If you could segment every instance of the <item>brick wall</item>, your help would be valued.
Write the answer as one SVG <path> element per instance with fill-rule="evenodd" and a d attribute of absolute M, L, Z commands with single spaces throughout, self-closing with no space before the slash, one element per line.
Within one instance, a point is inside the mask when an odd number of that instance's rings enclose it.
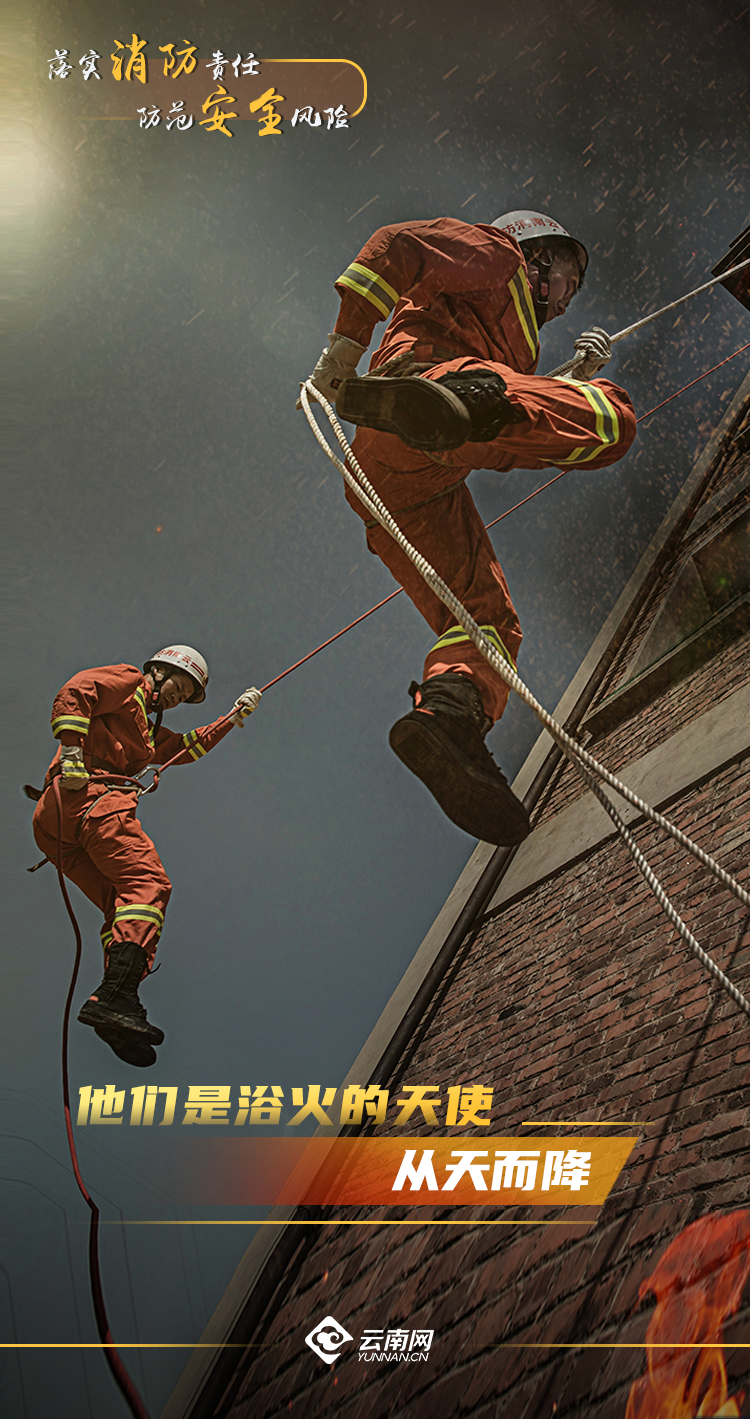
<path fill-rule="evenodd" d="M 572 1139 L 612 1133 L 608 1120 L 639 1120 L 637 1145 L 603 1208 L 475 1209 L 472 1217 L 494 1225 L 468 1226 L 466 1209 L 336 1210 L 336 1217 L 367 1225 L 310 1227 L 286 1270 L 222 1401 L 201 1413 L 200 1419 L 270 1419 L 291 1413 L 305 1419 L 336 1413 L 337 1419 L 449 1419 L 458 1414 L 480 1419 L 625 1419 L 633 1383 L 646 1372 L 644 1342 L 655 1309 L 652 1295 L 638 1293 L 668 1249 L 693 1222 L 740 1214 L 750 1232 L 750 1022 L 696 961 L 669 924 L 619 840 L 609 841 L 487 916 L 464 944 L 392 1078 L 376 1080 L 396 1094 L 406 1084 L 482 1083 L 494 1090 L 491 1135 L 533 1137 L 524 1120 L 599 1119 L 594 1129 L 555 1128 Z M 639 845 L 693 934 L 740 989 L 750 996 L 750 916 L 738 900 L 659 830 L 645 822 L 634 830 Z M 591 747 L 612 770 L 640 757 L 750 680 L 750 637 L 745 635 L 609 731 Z M 668 816 L 747 886 L 750 882 L 750 758 L 683 792 Z M 434 1342 L 426 1364 L 363 1364 L 352 1345 L 332 1368 L 318 1360 L 303 1342 L 308 1330 L 330 1313 L 357 1338 L 368 1327 L 434 1329 Z M 723 1330 L 727 1383 L 717 1403 L 725 1415 L 750 1412 L 750 1286 Z M 695 535 L 688 523 L 597 694 L 600 700 L 616 688 L 670 587 L 680 558 Z M 545 823 L 586 790 L 577 772 L 564 763 L 550 784 L 541 815 Z M 706 476 L 701 504 L 732 482 L 747 463 L 726 443 Z M 686 1302 L 673 1305 L 667 1339 L 689 1341 Z M 405 1137 L 467 1130 L 432 1130 L 414 1120 L 403 1129 L 378 1129 Z M 663 1398 L 648 1419 L 689 1419 L 685 1406 L 665 1409 Z M 627 1419 L 647 1419 L 633 1401 Z M 706 1413 L 701 1392 L 689 1413 Z M 409 1225 L 377 1226 L 388 1215 Z"/>
<path fill-rule="evenodd" d="M 314 1229 L 309 1250 L 264 1334 L 232 1406 L 218 1411 L 235 1419 L 336 1413 L 338 1419 L 378 1419 L 384 1415 L 448 1419 L 455 1414 L 532 1419 L 553 1414 L 606 1419 L 624 1416 L 631 1383 L 644 1369 L 643 1339 L 652 1309 L 637 1304 L 638 1288 L 669 1243 L 696 1217 L 750 1206 L 750 1026 L 678 940 L 619 843 L 607 846 L 483 922 L 396 1081 L 402 1083 L 484 1082 L 494 1087 L 493 1133 L 526 1135 L 522 1120 L 580 1117 L 642 1119 L 641 1140 L 603 1209 L 545 1212 L 505 1209 L 504 1220 L 587 1218 L 586 1227 L 357 1227 Z M 650 824 L 638 830 L 638 841 L 696 937 L 740 987 L 750 991 L 750 937 L 746 909 Z M 672 819 L 747 884 L 750 877 L 750 762 L 734 765 L 672 806 Z M 346 1356 L 330 1371 L 304 1346 L 304 1334 L 329 1313 L 358 1336 L 366 1326 L 425 1326 L 437 1332 L 428 1364 L 384 1368 Z M 638 1344 L 634 1350 L 500 1350 L 497 1346 L 561 1343 Z M 730 1395 L 750 1385 L 750 1351 L 735 1351 L 729 1362 Z M 735 1340 L 750 1341 L 750 1298 L 728 1329 Z M 463 1218 L 459 1211 L 403 1211 L 401 1217 Z M 416 1126 L 400 1130 L 405 1135 L 430 1131 Z"/>
<path fill-rule="evenodd" d="M 616 773 L 624 764 L 640 757 L 662 743 L 670 735 L 731 695 L 748 680 L 750 661 L 750 634 L 746 634 L 721 651 L 720 674 L 714 657 L 650 705 L 586 747 L 609 769 Z M 536 823 L 549 820 L 561 809 L 582 796 L 588 789 L 579 772 L 566 760 L 556 774 Z"/>

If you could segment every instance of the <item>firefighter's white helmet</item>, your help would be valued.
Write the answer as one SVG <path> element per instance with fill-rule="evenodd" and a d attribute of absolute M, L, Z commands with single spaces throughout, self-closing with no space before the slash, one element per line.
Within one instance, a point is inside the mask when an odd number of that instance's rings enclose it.
<path fill-rule="evenodd" d="M 143 666 L 144 672 L 154 666 L 180 670 L 188 674 L 195 683 L 196 690 L 187 703 L 199 703 L 205 699 L 205 692 L 209 677 L 208 665 L 203 656 L 191 646 L 176 644 L 164 648 L 151 657 Z"/>
<path fill-rule="evenodd" d="M 503 214 L 493 221 L 491 225 L 505 232 L 519 242 L 538 239 L 542 240 L 546 237 L 565 237 L 577 247 L 583 274 L 588 264 L 588 252 L 579 239 L 574 237 L 555 219 L 545 214 L 529 210 L 521 209 Z"/>

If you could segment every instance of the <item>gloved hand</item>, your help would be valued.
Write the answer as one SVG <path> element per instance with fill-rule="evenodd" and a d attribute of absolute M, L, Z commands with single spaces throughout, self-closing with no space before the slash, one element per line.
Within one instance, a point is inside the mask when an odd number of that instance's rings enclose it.
<path fill-rule="evenodd" d="M 329 334 L 330 343 L 323 351 L 315 366 L 310 378 L 316 387 L 330 403 L 334 403 L 337 391 L 342 381 L 356 375 L 356 366 L 361 356 L 365 353 L 366 347 L 342 335 Z M 299 398 L 296 403 L 297 410 L 303 408 Z"/>
<path fill-rule="evenodd" d="M 236 712 L 230 717 L 230 723 L 238 727 L 243 727 L 244 721 L 257 707 L 261 699 L 261 691 L 256 688 L 249 688 L 237 700 L 233 708 Z"/>
<path fill-rule="evenodd" d="M 574 347 L 578 355 L 585 355 L 583 362 L 577 365 L 572 372 L 574 378 L 585 379 L 590 379 L 609 362 L 611 355 L 611 343 L 608 334 L 602 328 L 594 327 L 590 330 L 582 333 L 574 342 Z"/>
<path fill-rule="evenodd" d="M 62 787 L 68 790 L 80 790 L 89 782 L 90 776 L 84 765 L 83 752 L 80 746 L 63 747 L 61 749 L 61 773 Z"/>

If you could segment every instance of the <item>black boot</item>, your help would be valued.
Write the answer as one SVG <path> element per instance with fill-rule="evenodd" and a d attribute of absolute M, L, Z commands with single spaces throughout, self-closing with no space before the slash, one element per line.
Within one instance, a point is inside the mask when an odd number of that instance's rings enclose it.
<path fill-rule="evenodd" d="M 95 1032 L 113 1051 L 119 1059 L 134 1067 L 151 1067 L 157 1060 L 157 1053 L 152 1045 L 146 1042 L 141 1042 L 140 1037 L 110 1034 L 106 1028 L 95 1027 Z"/>
<path fill-rule="evenodd" d="M 497 437 L 505 426 L 525 421 L 528 416 L 507 399 L 505 381 L 494 371 L 479 369 L 449 373 L 436 380 L 410 376 L 389 378 L 375 375 L 342 381 L 336 400 L 336 408 L 340 417 L 355 424 L 396 434 L 408 446 L 427 451 L 450 450 L 468 442 L 489 442 Z"/>
<path fill-rule="evenodd" d="M 526 808 L 515 795 L 484 744 L 484 736 L 491 725 L 484 713 L 480 694 L 469 678 L 459 673 L 448 672 L 429 679 L 420 686 L 413 682 L 409 689 L 416 707 L 394 725 L 389 736 L 391 747 L 404 764 L 423 781 L 451 821 L 475 838 L 498 845 L 509 846 L 521 843 L 531 831 Z"/>
<path fill-rule="evenodd" d="M 147 955 L 143 948 L 132 942 L 123 942 L 112 946 L 102 982 L 95 993 L 83 1004 L 78 1016 L 79 1022 L 94 1027 L 99 1035 L 113 1046 L 152 1046 L 162 1044 L 164 1037 L 163 1031 L 148 1023 L 146 1012 L 138 997 L 138 987 L 146 968 Z"/>

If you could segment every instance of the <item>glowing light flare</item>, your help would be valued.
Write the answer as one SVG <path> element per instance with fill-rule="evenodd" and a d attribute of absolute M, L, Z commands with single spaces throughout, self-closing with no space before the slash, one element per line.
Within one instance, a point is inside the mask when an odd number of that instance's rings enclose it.
<path fill-rule="evenodd" d="M 6 198 L 2 227 L 7 241 L 12 245 L 18 242 L 25 244 L 31 239 L 30 224 L 33 218 L 41 216 L 60 191 L 63 174 L 48 146 L 39 139 L 30 123 L 22 121 L 12 123 L 0 164 L 0 178 Z"/>

